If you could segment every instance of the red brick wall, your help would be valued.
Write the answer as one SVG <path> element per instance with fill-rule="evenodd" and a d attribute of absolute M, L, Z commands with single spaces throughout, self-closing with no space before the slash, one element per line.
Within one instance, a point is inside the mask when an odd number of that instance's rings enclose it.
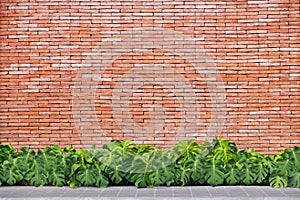
<path fill-rule="evenodd" d="M 300 0 L 238 1 L 165 1 L 161 0 L 111 1 L 78 0 L 74 1 L 57 1 L 1 0 L 0 26 L 1 49 L 0 60 L 0 143 L 12 143 L 15 147 L 28 146 L 35 148 L 42 148 L 49 144 L 70 145 L 80 147 L 113 139 L 131 139 L 139 143 L 167 145 L 174 141 L 185 137 L 203 140 L 213 135 L 220 135 L 236 142 L 240 148 L 254 148 L 264 153 L 272 153 L 300 143 Z M 133 50 L 130 40 L 118 44 L 118 39 L 124 37 L 124 31 L 133 30 L 143 30 L 151 27 L 164 33 L 182 34 L 185 38 L 192 38 L 193 44 L 176 46 L 177 42 L 171 39 L 170 49 L 164 50 L 165 42 L 160 49 L 151 46 Z M 101 63 L 102 59 L 91 56 L 92 51 L 100 53 L 104 40 L 115 48 L 121 44 L 120 49 L 132 49 L 118 57 L 114 57 L 111 63 L 103 70 L 85 67 L 92 60 Z M 195 50 L 193 43 L 202 51 L 199 65 L 192 65 L 186 54 L 181 55 L 175 54 L 185 49 Z M 192 112 L 185 114 L 181 109 L 182 104 L 193 104 L 198 124 L 192 124 L 186 134 L 178 136 L 179 129 L 183 127 L 183 132 L 189 127 L 181 125 L 190 120 L 195 123 Z M 156 31 L 152 35 L 168 41 L 168 36 Z M 193 87 L 185 93 L 180 88 L 181 84 Z M 210 96 L 215 86 L 220 86 L 220 92 Z M 83 70 L 90 70 L 91 77 L 87 78 L 83 76 Z M 125 106 L 118 97 L 123 96 L 129 100 Z M 169 69 L 173 82 L 166 77 Z M 166 69 L 161 78 L 158 70 Z M 139 69 L 144 78 L 139 77 L 139 72 L 132 69 Z M 161 126 L 151 129 L 151 123 Z M 214 71 L 209 76 L 209 70 L 211 66 Z M 76 94 L 83 95 L 78 100 Z M 150 66 L 159 66 L 157 70 Z M 206 133 L 211 125 L 210 133 Z"/>

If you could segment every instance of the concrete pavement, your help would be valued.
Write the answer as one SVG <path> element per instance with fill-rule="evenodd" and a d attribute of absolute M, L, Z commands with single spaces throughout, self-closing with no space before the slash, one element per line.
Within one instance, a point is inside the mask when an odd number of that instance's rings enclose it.
<path fill-rule="evenodd" d="M 110 187 L 106 188 L 82 187 L 74 189 L 67 187 L 52 187 L 48 186 L 44 187 L 34 187 L 20 186 L 4 187 L 0 187 L 0 199 L 6 200 L 21 199 L 49 199 L 53 200 L 64 199 L 107 200 L 175 200 L 180 199 L 193 200 L 214 199 L 222 200 L 220 199 L 267 200 L 279 199 L 282 200 L 300 200 L 300 188 L 289 188 L 277 189 L 265 186 L 221 186 L 217 187 L 205 186 L 168 187 L 159 187 L 139 189 L 135 187 Z"/>

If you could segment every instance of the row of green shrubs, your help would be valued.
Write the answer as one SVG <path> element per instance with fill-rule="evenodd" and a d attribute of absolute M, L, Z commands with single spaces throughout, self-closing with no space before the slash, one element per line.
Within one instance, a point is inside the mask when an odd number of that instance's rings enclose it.
<path fill-rule="evenodd" d="M 204 142 L 199 145 L 195 140 L 185 141 L 181 141 L 173 146 L 172 150 L 165 150 L 158 147 L 146 145 L 137 145 L 130 141 L 112 141 L 99 150 L 94 147 L 90 150 L 83 149 L 77 150 L 72 147 L 66 147 L 63 149 L 56 145 L 50 146 L 36 152 L 24 146 L 19 153 L 10 145 L 6 145 L 0 144 L 0 185 L 28 185 L 39 186 L 46 185 L 63 186 L 67 185 L 71 187 L 89 186 L 104 187 L 115 185 L 134 185 L 138 187 L 144 187 L 180 185 L 210 185 L 214 186 L 223 185 L 269 185 L 273 187 L 300 187 L 300 146 L 296 146 L 292 149 L 288 148 L 276 155 L 269 156 L 265 156 L 253 150 L 239 150 L 234 142 L 221 139 L 215 139 L 212 143 Z"/>

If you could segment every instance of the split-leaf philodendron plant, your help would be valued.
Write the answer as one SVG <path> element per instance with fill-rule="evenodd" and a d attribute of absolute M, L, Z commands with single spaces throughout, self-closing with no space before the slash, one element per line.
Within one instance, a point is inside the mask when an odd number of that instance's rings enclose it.
<path fill-rule="evenodd" d="M 26 185 L 39 186 L 46 185 L 63 186 L 67 185 L 71 187 L 89 186 L 104 187 L 115 185 L 134 185 L 138 187 L 168 186 L 177 185 L 209 185 L 213 186 L 224 185 L 268 185 L 279 188 L 286 187 L 295 187 L 300 188 L 300 145 L 293 148 L 288 148 L 276 155 L 265 156 L 253 150 L 239 150 L 234 142 L 220 138 L 214 140 L 212 143 L 204 142 L 200 144 L 193 140 L 187 141 L 179 141 L 171 150 L 167 150 L 152 146 L 146 145 L 137 145 L 132 142 L 127 140 L 121 141 L 112 141 L 108 144 L 104 145 L 102 149 L 96 149 L 94 145 L 91 150 L 82 149 L 78 151 L 72 147 L 61 148 L 56 145 L 50 146 L 36 152 L 24 146 L 18 153 L 12 145 L 4 145 L 0 143 L 0 185 Z"/>

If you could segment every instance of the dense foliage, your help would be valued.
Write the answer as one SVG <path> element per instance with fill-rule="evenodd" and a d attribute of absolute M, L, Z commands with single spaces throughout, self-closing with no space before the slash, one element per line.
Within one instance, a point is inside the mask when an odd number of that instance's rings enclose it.
<path fill-rule="evenodd" d="M 56 145 L 51 146 L 36 152 L 24 146 L 19 153 L 10 145 L 6 145 L 0 144 L 0 185 L 30 185 L 37 186 L 48 185 L 61 186 L 68 185 L 71 187 L 90 186 L 105 187 L 112 185 L 134 185 L 138 187 L 144 187 L 180 185 L 210 185 L 214 186 L 221 185 L 269 185 L 273 187 L 300 187 L 300 146 L 296 146 L 292 149 L 288 148 L 283 152 L 279 152 L 277 155 L 265 156 L 253 150 L 239 150 L 234 142 L 220 138 L 215 140 L 211 143 L 204 142 L 199 145 L 195 140 L 185 141 L 181 141 L 177 144 L 173 146 L 172 150 L 165 150 L 158 147 L 143 145 L 137 145 L 130 141 L 112 141 L 99 150 L 94 147 L 90 150 L 81 149 L 77 150 L 72 147 L 66 147 L 62 149 Z"/>

